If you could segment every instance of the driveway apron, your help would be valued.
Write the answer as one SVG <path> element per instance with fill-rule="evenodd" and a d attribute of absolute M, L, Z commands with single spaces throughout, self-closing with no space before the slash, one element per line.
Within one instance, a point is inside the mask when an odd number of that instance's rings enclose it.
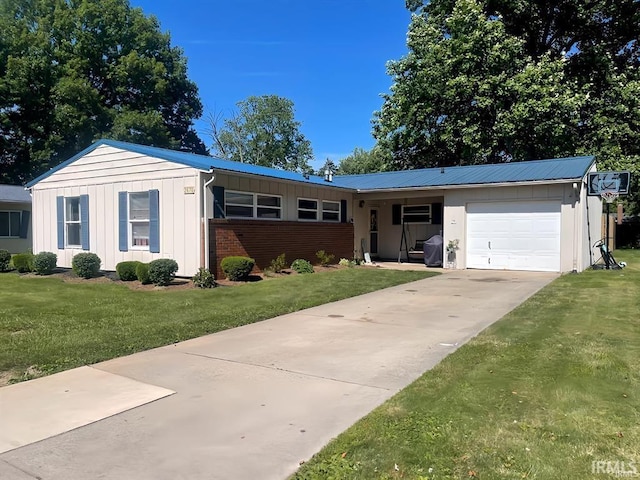
<path fill-rule="evenodd" d="M 142 480 L 283 479 L 338 434 L 420 376 L 439 361 L 557 277 L 558 274 L 469 270 L 448 272 L 443 275 L 316 307 L 238 328 L 0 389 L 0 453 L 0 478 L 8 480 L 50 480 L 131 479 Z M 78 382 L 83 387 L 72 402 L 64 394 L 76 393 Z M 117 408 L 104 399 L 112 395 L 123 407 Z"/>

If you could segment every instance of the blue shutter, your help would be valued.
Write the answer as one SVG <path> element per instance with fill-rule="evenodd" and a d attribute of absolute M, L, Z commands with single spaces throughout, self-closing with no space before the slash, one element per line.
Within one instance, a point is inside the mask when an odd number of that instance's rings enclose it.
<path fill-rule="evenodd" d="M 160 253 L 160 247 L 159 212 L 159 190 L 149 190 L 149 213 L 150 217 L 149 248 L 151 253 Z"/>
<path fill-rule="evenodd" d="M 23 210 L 21 214 L 21 221 L 20 230 L 19 234 L 20 238 L 25 239 L 28 237 L 29 222 L 30 218 L 30 213 L 32 212 L 25 210 Z"/>
<path fill-rule="evenodd" d="M 64 196 L 56 196 L 57 210 L 57 237 L 58 249 L 64 249 L 65 245 L 64 235 L 65 231 L 64 214 Z"/>
<path fill-rule="evenodd" d="M 118 230 L 119 238 L 119 250 L 124 252 L 128 251 L 128 194 L 125 190 L 124 192 L 118 192 L 118 209 L 119 215 L 118 219 L 119 231 Z"/>
<path fill-rule="evenodd" d="M 85 194 L 80 196 L 80 210 L 81 232 L 81 244 L 83 250 L 90 250 L 89 237 L 89 196 Z"/>
<path fill-rule="evenodd" d="M 347 221 L 347 201 L 345 200 L 341 200 L 340 203 L 340 214 L 341 218 L 340 219 L 341 223 L 346 223 Z"/>
<path fill-rule="evenodd" d="M 212 190 L 213 190 L 213 194 L 214 198 L 213 203 L 213 210 L 214 218 L 226 218 L 225 212 L 224 199 L 224 187 L 218 186 L 214 186 Z"/>

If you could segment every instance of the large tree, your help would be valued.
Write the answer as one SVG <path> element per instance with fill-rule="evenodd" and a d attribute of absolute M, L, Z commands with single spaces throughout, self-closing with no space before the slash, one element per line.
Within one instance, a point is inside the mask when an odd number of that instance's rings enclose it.
<path fill-rule="evenodd" d="M 389 167 L 389 159 L 386 155 L 386 152 L 377 146 L 374 146 L 371 150 L 367 150 L 357 147 L 346 157 L 340 160 L 337 170 L 337 174 L 362 174 L 386 171 Z"/>
<path fill-rule="evenodd" d="M 313 158 L 311 144 L 300 131 L 301 122 L 295 121 L 293 101 L 274 95 L 252 96 L 243 101 L 238 102 L 238 111 L 223 121 L 220 114 L 210 115 L 211 135 L 214 142 L 212 149 L 215 154 L 225 159 L 294 171 L 307 172 L 312 170 L 308 162 Z"/>
<path fill-rule="evenodd" d="M 186 61 L 180 49 L 171 46 L 169 34 L 161 32 L 157 19 L 145 16 L 139 8 L 131 8 L 127 0 L 3 0 L 0 4 L 0 182 L 25 182 L 76 153 L 97 138 L 104 137 L 206 154 L 206 149 L 193 128 L 193 120 L 201 115 L 202 109 L 196 85 L 187 78 Z"/>
<path fill-rule="evenodd" d="M 640 78 L 638 71 L 640 56 L 640 3 L 636 0 L 559 0 L 408 0 L 407 5 L 413 14 L 408 36 L 408 55 L 388 65 L 394 83 L 374 121 L 374 134 L 380 145 L 391 155 L 394 168 L 525 160 L 587 153 L 598 155 L 600 169 L 630 169 L 640 175 Z"/>

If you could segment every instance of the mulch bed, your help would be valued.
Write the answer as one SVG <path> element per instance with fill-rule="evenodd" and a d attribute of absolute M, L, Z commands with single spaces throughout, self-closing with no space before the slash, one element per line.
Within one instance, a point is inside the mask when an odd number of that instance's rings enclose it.
<path fill-rule="evenodd" d="M 57 268 L 52 274 L 46 277 L 58 278 L 67 283 L 109 283 L 122 284 L 133 290 L 180 290 L 196 288 L 190 278 L 177 278 L 172 281 L 170 285 L 162 287 L 151 284 L 147 285 L 143 285 L 138 281 L 124 281 L 120 280 L 115 272 L 100 272 L 98 277 L 86 279 L 79 277 L 70 269 Z M 295 271 L 287 269 L 279 273 L 258 273 L 250 275 L 247 281 L 231 281 L 224 278 L 216 280 L 217 285 L 223 287 L 237 286 L 249 283 L 286 277 L 292 275 L 299 275 Z M 333 265 L 325 267 L 319 266 L 314 266 L 315 272 L 319 273 L 329 271 L 333 271 L 337 269 L 346 268 L 338 265 Z M 26 273 L 22 276 L 35 278 L 40 276 L 32 273 Z"/>

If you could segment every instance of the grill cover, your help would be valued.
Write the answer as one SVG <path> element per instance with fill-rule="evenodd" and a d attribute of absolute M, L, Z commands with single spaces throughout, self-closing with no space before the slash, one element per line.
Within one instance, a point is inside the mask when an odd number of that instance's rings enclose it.
<path fill-rule="evenodd" d="M 435 235 L 424 242 L 423 246 L 424 258 L 424 262 L 427 267 L 442 267 L 443 263 L 443 237 L 440 235 Z"/>

